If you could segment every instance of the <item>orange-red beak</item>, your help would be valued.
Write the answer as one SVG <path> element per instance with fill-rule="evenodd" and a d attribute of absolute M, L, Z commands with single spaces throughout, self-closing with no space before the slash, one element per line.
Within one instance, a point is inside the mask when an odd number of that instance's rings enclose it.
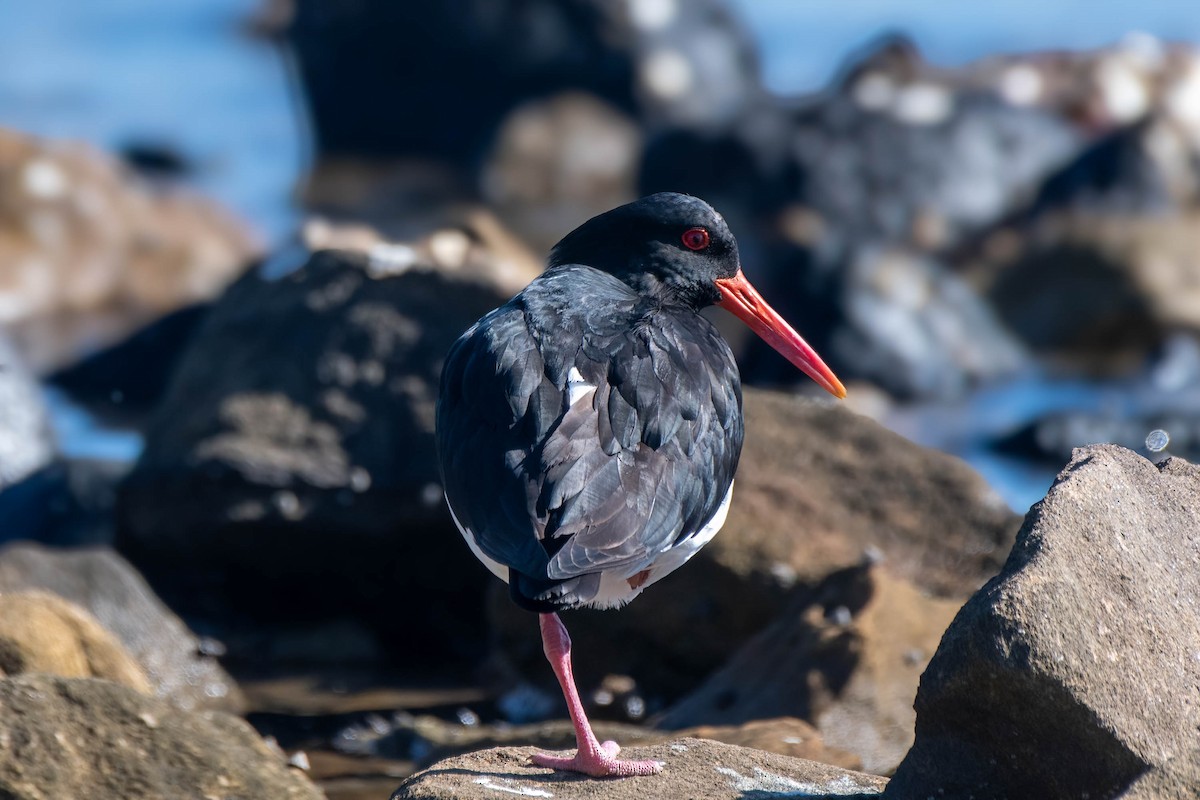
<path fill-rule="evenodd" d="M 817 354 L 791 326 L 774 310 L 748 281 L 740 270 L 732 277 L 715 280 L 723 298 L 718 305 L 736 315 L 767 343 L 826 390 L 839 398 L 845 398 L 846 392 L 844 386 Z"/>

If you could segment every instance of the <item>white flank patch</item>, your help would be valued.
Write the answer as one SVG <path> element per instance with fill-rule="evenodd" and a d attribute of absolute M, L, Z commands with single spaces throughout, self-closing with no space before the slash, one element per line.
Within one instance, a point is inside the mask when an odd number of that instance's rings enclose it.
<path fill-rule="evenodd" d="M 733 492 L 732 482 L 718 509 L 702 529 L 690 538 L 660 555 L 651 562 L 640 564 L 619 572 L 602 572 L 596 596 L 585 605 L 589 607 L 604 609 L 623 606 L 640 594 L 645 588 L 657 582 L 684 564 L 715 536 L 726 520 Z M 627 581 L 644 569 L 650 569 L 650 576 L 634 589 Z"/>
<path fill-rule="evenodd" d="M 552 798 L 553 794 L 545 790 L 517 785 L 505 785 L 494 783 L 491 778 L 486 776 L 475 779 L 476 784 L 492 790 L 516 795 L 529 797 Z M 501 779 L 508 783 L 513 783 L 505 779 Z"/>
<path fill-rule="evenodd" d="M 482 563 L 497 577 L 506 583 L 508 582 L 508 568 L 484 554 L 477 544 L 473 533 L 461 523 L 455 514 L 447 497 L 447 507 L 455 524 L 474 555 Z"/>
<path fill-rule="evenodd" d="M 568 391 L 568 407 L 573 405 L 579 400 L 589 393 L 595 390 L 596 386 L 586 382 L 582 375 L 576 367 L 572 367 L 568 375 L 567 387 Z"/>

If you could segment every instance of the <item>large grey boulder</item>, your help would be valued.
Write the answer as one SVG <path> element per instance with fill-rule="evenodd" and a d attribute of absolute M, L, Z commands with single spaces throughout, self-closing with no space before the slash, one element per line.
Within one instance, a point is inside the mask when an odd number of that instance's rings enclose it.
<path fill-rule="evenodd" d="M 257 800 L 321 800 L 325 796 L 300 771 L 288 768 L 281 754 L 272 751 L 247 722 L 221 712 L 187 712 L 118 684 L 102 680 L 33 674 L 0 680 L 0 796 L 8 800 L 46 800 L 61 798 L 120 798 L 124 800 L 199 800 L 211 798 Z"/>
<path fill-rule="evenodd" d="M 470 753 L 442 761 L 406 780 L 392 796 L 392 800 L 462 800 L 516 796 L 572 800 L 576 798 L 604 798 L 608 800 L 649 800 L 656 798 L 703 800 L 738 800 L 774 797 L 878 797 L 886 784 L 886 779 L 814 762 L 701 739 L 682 739 L 647 747 L 636 747 L 621 751 L 624 757 L 665 761 L 663 772 L 658 775 L 616 780 L 599 780 L 549 770 L 529 764 L 529 757 L 537 748 L 500 748 Z"/>
<path fill-rule="evenodd" d="M 1200 468 L 1174 457 L 1157 465 L 1121 447 L 1105 445 L 1078 449 L 1044 500 L 1031 508 L 1004 569 L 967 603 L 950 626 L 922 679 L 916 702 L 916 742 L 897 772 L 887 794 L 896 798 L 1047 798 L 1112 797 L 1144 772 L 1200 747 Z"/>

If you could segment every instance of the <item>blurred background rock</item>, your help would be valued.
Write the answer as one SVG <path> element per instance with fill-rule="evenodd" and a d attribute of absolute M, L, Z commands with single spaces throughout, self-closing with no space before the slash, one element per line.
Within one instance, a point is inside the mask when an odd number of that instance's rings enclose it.
<path fill-rule="evenodd" d="M 211 701 L 241 710 L 286 748 L 317 747 L 314 770 L 331 796 L 350 797 L 459 741 L 445 726 L 537 721 L 556 714 L 526 621 L 487 597 L 488 578 L 461 545 L 443 510 L 431 445 L 440 356 L 465 326 L 536 276 L 549 245 L 587 217 L 653 190 L 691 191 L 715 204 L 737 233 L 748 274 L 850 385 L 850 408 L 916 442 L 965 459 L 983 478 L 857 419 L 789 398 L 809 391 L 784 361 L 728 325 L 748 386 L 749 427 L 778 433 L 748 447 L 737 546 L 711 548 L 677 579 L 713 588 L 708 604 L 639 612 L 572 625 L 582 642 L 666 640 L 661 658 L 612 660 L 621 675 L 588 674 L 594 711 L 613 720 L 688 725 L 740 722 L 767 706 L 804 718 L 837 749 L 856 739 L 876 743 L 846 760 L 888 773 L 911 742 L 909 698 L 948 613 L 1003 564 L 1017 521 L 1079 445 L 1110 440 L 1147 454 L 1200 458 L 1200 17 L 1185 2 L 1010 2 L 956 16 L 934 2 L 793 3 L 782 0 L 453 0 L 436 4 L 382 0 L 128 0 L 105 4 L 47 0 L 0 9 L 0 539 L 94 548 L 57 570 L 99 559 L 116 564 L 90 593 L 134 580 L 156 614 L 179 613 L 168 649 L 226 665 Z M 816 688 L 793 706 L 762 698 L 705 717 L 703 700 L 741 672 L 712 673 L 731 655 L 778 651 L 790 637 Z M 879 649 L 876 593 L 908 620 L 936 607 L 937 625 Z M 114 613 L 46 580 L 12 585 L 60 592 L 113 631 Z M 900 688 L 856 666 L 896 657 Z M 154 685 L 197 684 L 186 670 L 175 678 L 147 670 Z M 740 597 L 748 608 L 722 612 L 721 597 Z M 145 647 L 116 630 L 137 660 Z M 404 714 L 429 711 L 443 728 Z"/>

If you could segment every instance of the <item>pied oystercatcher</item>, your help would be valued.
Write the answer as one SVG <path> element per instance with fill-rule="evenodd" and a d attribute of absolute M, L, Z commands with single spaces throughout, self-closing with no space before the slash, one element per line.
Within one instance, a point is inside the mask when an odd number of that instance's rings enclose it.
<path fill-rule="evenodd" d="M 479 319 L 451 348 L 443 369 L 437 415 L 437 440 L 445 493 L 452 516 L 474 554 L 507 585 L 519 606 L 538 613 L 545 653 L 559 681 L 576 731 L 578 750 L 572 758 L 538 753 L 535 764 L 599 776 L 652 774 L 662 769 L 658 762 L 617 760 L 618 744 L 598 742 L 586 718 L 571 672 L 570 639 L 556 611 L 584 606 L 609 608 L 621 606 L 688 560 L 718 531 L 725 519 L 743 440 L 740 376 L 730 347 L 700 311 L 713 303 L 731 311 L 802 371 L 839 398 L 846 395 L 841 383 L 802 338 L 765 302 L 741 273 L 737 244 L 722 217 L 704 201 L 687 195 L 662 192 L 598 215 L 567 235 L 551 252 L 548 269 L 506 304 Z"/>

